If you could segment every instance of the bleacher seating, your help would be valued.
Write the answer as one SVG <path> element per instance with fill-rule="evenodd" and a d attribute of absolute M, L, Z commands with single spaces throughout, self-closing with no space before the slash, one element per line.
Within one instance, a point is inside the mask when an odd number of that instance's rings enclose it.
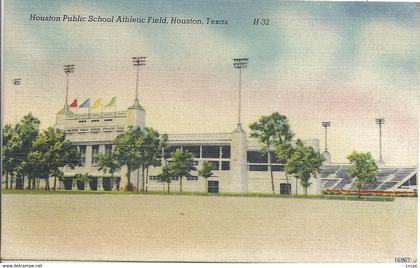
<path fill-rule="evenodd" d="M 378 189 L 381 190 L 392 190 L 393 188 L 393 186 L 398 182 L 389 181 L 391 182 L 386 182 L 379 187 Z"/>
<path fill-rule="evenodd" d="M 336 173 L 336 171 L 341 167 L 338 165 L 325 165 L 320 168 L 320 174 L 322 178 L 326 178 L 331 175 Z"/>
<path fill-rule="evenodd" d="M 338 178 L 349 179 L 351 180 L 350 176 L 348 174 L 348 168 L 343 166 L 338 170 L 337 174 L 336 172 L 336 177 Z"/>
<path fill-rule="evenodd" d="M 357 189 L 353 183 L 353 179 L 348 175 L 348 171 L 349 165 L 325 165 L 320 168 L 320 174 L 323 184 L 323 189 Z M 377 181 L 364 189 L 369 190 L 387 190 L 391 191 L 394 190 L 395 185 L 405 179 L 411 174 L 417 170 L 414 168 L 379 168 L 378 173 Z M 335 174 L 334 178 L 329 177 L 333 174 Z"/>
<path fill-rule="evenodd" d="M 332 186 L 333 186 L 339 181 L 336 179 L 330 179 L 328 180 L 324 180 L 323 188 L 325 189 L 332 188 Z"/>
<path fill-rule="evenodd" d="M 351 184 L 352 182 L 352 180 L 348 178 L 344 179 L 343 179 L 333 188 L 336 189 L 342 189 L 346 187 L 344 186 Z"/>
<path fill-rule="evenodd" d="M 403 169 L 399 169 L 394 176 L 391 181 L 395 182 L 399 182 L 400 181 L 406 177 L 414 171 L 416 169 L 410 168 L 401 168 Z"/>
<path fill-rule="evenodd" d="M 382 168 L 378 170 L 378 180 L 383 181 L 389 176 L 392 174 L 396 173 L 398 170 L 399 169 L 391 168 Z"/>

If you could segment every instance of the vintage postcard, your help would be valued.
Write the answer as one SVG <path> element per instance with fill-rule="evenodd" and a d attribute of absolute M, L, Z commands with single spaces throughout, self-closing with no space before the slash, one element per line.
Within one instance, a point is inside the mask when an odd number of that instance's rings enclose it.
<path fill-rule="evenodd" d="M 78 261 L 263 262 L 294 263 L 395 263 L 414 268 L 417 261 L 417 189 L 419 108 L 418 104 L 420 47 L 419 30 L 419 3 L 315 2 L 191 0 L 134 0 L 130 1 L 60 0 L 55 1 L 5 0 L 3 4 L 1 115 L 2 121 L 1 261 L 47 260 Z"/>

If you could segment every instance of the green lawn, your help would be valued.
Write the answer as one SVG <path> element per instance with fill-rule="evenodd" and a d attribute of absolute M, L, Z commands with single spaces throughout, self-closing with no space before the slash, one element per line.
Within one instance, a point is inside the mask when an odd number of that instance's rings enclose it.
<path fill-rule="evenodd" d="M 81 191 L 77 190 L 31 190 L 2 189 L 2 193 L 7 194 L 115 194 L 119 195 L 123 194 L 127 194 L 162 195 L 171 195 L 194 196 L 206 196 L 229 197 L 251 197 L 274 198 L 284 198 L 291 199 L 295 198 L 302 199 L 315 199 L 338 200 L 368 201 L 394 201 L 395 197 L 371 196 L 363 196 L 360 198 L 354 195 L 296 195 L 274 195 L 266 193 L 216 193 L 190 192 L 169 192 L 171 193 L 163 192 L 141 192 L 113 191 L 105 191 L 101 190 L 97 191 L 85 190 Z"/>

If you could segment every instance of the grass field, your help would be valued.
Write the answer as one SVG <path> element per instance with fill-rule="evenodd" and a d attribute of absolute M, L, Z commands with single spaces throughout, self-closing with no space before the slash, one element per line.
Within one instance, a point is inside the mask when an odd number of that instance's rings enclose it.
<path fill-rule="evenodd" d="M 275 198 L 248 198 L 208 196 L 123 194 L 9 194 L 2 195 L 2 259 L 104 260 L 151 261 L 161 260 L 180 261 L 231 261 L 302 262 L 394 262 L 395 257 L 409 257 L 416 260 L 416 238 L 417 198 L 397 198 L 392 202 L 358 202 L 338 200 Z"/>

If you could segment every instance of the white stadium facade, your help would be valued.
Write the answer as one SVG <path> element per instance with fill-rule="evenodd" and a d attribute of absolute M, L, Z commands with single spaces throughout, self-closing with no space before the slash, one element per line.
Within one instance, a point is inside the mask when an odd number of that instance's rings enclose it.
<path fill-rule="evenodd" d="M 273 153 L 270 166 L 266 155 L 261 153 L 262 145 L 256 140 L 248 137 L 239 123 L 236 128 L 230 133 L 182 134 L 168 135 L 168 144 L 163 153 L 168 155 L 177 148 L 190 151 L 194 154 L 196 168 L 199 169 L 204 161 L 211 161 L 214 166 L 213 176 L 207 179 L 198 176 L 198 172 L 194 171 L 192 176 L 183 180 L 183 191 L 190 192 L 246 193 L 248 192 L 271 193 L 271 181 L 269 173 L 271 167 L 274 174 L 275 188 L 276 194 L 303 193 L 303 187 L 291 176 L 286 180 L 283 165 L 278 163 Z M 73 178 L 77 173 L 88 173 L 95 178 L 88 184 L 92 190 L 115 190 L 125 186 L 127 181 L 125 168 L 117 172 L 112 177 L 98 169 L 98 155 L 113 150 L 115 138 L 130 127 L 145 128 L 145 111 L 136 99 L 133 105 L 123 111 L 96 113 L 75 114 L 66 106 L 57 114 L 55 127 L 64 130 L 72 143 L 78 147 L 82 157 L 81 166 L 74 169 L 64 167 L 64 182 L 59 187 L 70 189 L 75 186 Z M 375 193 L 389 193 L 412 194 L 417 192 L 417 167 L 380 167 L 377 182 L 364 191 Z M 355 190 L 351 180 L 347 173 L 348 164 L 337 164 L 326 161 L 322 167 L 318 176 L 311 179 L 311 184 L 308 189 L 308 194 L 320 194 L 324 192 L 351 192 Z M 159 180 L 158 174 L 161 173 L 161 167 L 154 167 L 149 170 L 148 177 L 145 181 L 147 191 L 167 191 L 167 185 Z M 137 170 L 131 173 L 131 182 L 135 185 L 142 185 L 142 173 Z M 319 143 L 317 139 L 304 141 L 315 149 L 319 152 Z M 170 187 L 170 191 L 179 191 L 178 181 L 174 180 Z"/>

